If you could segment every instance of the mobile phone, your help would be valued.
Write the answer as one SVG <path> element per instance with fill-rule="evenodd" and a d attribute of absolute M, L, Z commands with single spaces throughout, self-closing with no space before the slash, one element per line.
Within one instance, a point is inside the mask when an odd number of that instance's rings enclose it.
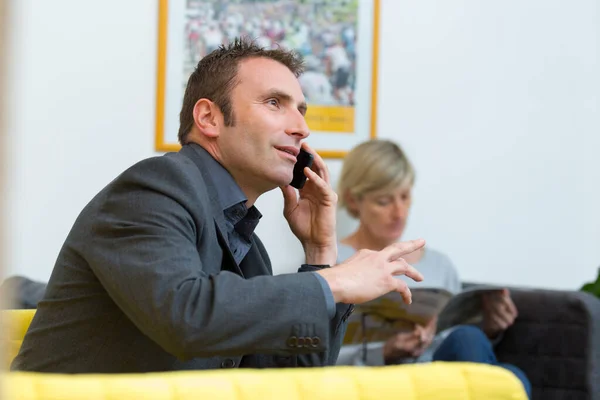
<path fill-rule="evenodd" d="M 311 167 L 313 163 L 314 156 L 310 153 L 301 148 L 293 171 L 293 178 L 290 185 L 298 189 L 302 189 L 305 183 L 307 178 L 304 173 L 304 167 Z"/>

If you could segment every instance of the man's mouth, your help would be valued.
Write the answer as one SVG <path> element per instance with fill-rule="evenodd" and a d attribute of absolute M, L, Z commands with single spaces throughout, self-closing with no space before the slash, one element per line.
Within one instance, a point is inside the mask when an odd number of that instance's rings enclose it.
<path fill-rule="evenodd" d="M 284 146 L 286 147 L 276 147 L 276 149 L 283 153 L 285 153 L 287 154 L 295 160 L 296 160 L 298 153 L 299 155 L 299 151 L 297 148 L 289 146 Z"/>

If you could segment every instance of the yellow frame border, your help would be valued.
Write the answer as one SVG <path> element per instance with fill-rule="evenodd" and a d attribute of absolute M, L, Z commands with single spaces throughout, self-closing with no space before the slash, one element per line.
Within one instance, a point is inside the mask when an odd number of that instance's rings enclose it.
<path fill-rule="evenodd" d="M 164 142 L 164 124 L 166 80 L 167 31 L 168 27 L 168 0 L 159 0 L 158 27 L 157 75 L 156 90 L 155 134 L 155 151 L 166 152 L 177 151 L 182 147 L 178 144 L 168 144 Z M 371 103 L 370 138 L 373 139 L 377 137 L 377 110 L 378 88 L 379 47 L 380 11 L 380 0 L 374 0 L 374 8 L 372 55 L 371 94 Z M 322 150 L 317 152 L 324 158 L 330 158 L 337 159 L 344 158 L 347 153 L 345 150 Z"/>

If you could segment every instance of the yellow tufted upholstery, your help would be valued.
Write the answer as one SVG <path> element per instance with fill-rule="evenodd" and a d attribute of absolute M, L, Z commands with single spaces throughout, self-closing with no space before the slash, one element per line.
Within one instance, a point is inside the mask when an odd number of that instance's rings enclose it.
<path fill-rule="evenodd" d="M 0 353 L 4 353 L 6 360 L 3 365 L 7 368 L 18 352 L 26 332 L 32 320 L 36 310 L 9 310 L 0 312 L 0 322 L 2 338 L 1 346 L 2 350 Z"/>
<path fill-rule="evenodd" d="M 309 399 L 313 400 L 394 399 L 398 398 L 419 400 L 448 399 L 525 400 L 526 395 L 520 382 L 513 374 L 502 368 L 485 365 L 465 363 L 437 363 L 374 368 L 358 367 L 342 367 L 295 369 L 204 371 L 189 371 L 141 374 L 84 374 L 78 375 L 7 372 L 0 375 L 0 386 L 4 391 L 4 398 L 14 400 L 101 400 L 116 399 L 165 400 L 208 399 L 232 400 L 259 399 Z M 13 344 L 20 342 L 33 316 L 33 311 L 2 311 L 3 332 Z"/>
<path fill-rule="evenodd" d="M 5 398 L 15 400 L 82 400 L 133 399 L 150 400 L 218 399 L 222 400 L 271 399 L 351 400 L 356 399 L 444 399 L 525 400 L 526 396 L 518 379 L 504 369 L 485 365 L 451 363 L 434 363 L 426 365 L 413 365 L 372 368 L 348 367 L 278 370 L 244 370 L 181 372 L 117 375 L 68 375 L 25 373 L 11 373 L 0 378 L 0 385 L 8 389 Z"/>

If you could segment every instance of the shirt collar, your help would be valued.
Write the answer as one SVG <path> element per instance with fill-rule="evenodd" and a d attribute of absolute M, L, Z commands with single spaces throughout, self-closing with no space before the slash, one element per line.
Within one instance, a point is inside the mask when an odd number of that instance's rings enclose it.
<path fill-rule="evenodd" d="M 191 144 L 191 146 L 201 158 L 213 183 L 216 191 L 220 206 L 227 221 L 231 224 L 229 229 L 234 229 L 249 241 L 262 215 L 254 205 L 249 210 L 246 206 L 247 198 L 230 173 L 219 163 L 203 148 L 196 144 Z"/>
<path fill-rule="evenodd" d="M 241 204 L 239 205 L 243 206 L 245 211 L 242 218 L 238 221 L 234 223 L 234 229 L 249 242 L 252 235 L 262 216 L 258 209 L 254 206 L 248 209 L 246 209 L 245 205 Z M 226 214 L 231 209 L 225 211 Z"/>
<path fill-rule="evenodd" d="M 192 147 L 202 159 L 204 164 L 208 170 L 210 176 L 214 184 L 221 209 L 224 211 L 236 204 L 246 202 L 247 198 L 230 173 L 203 148 L 196 144 L 192 144 Z"/>

